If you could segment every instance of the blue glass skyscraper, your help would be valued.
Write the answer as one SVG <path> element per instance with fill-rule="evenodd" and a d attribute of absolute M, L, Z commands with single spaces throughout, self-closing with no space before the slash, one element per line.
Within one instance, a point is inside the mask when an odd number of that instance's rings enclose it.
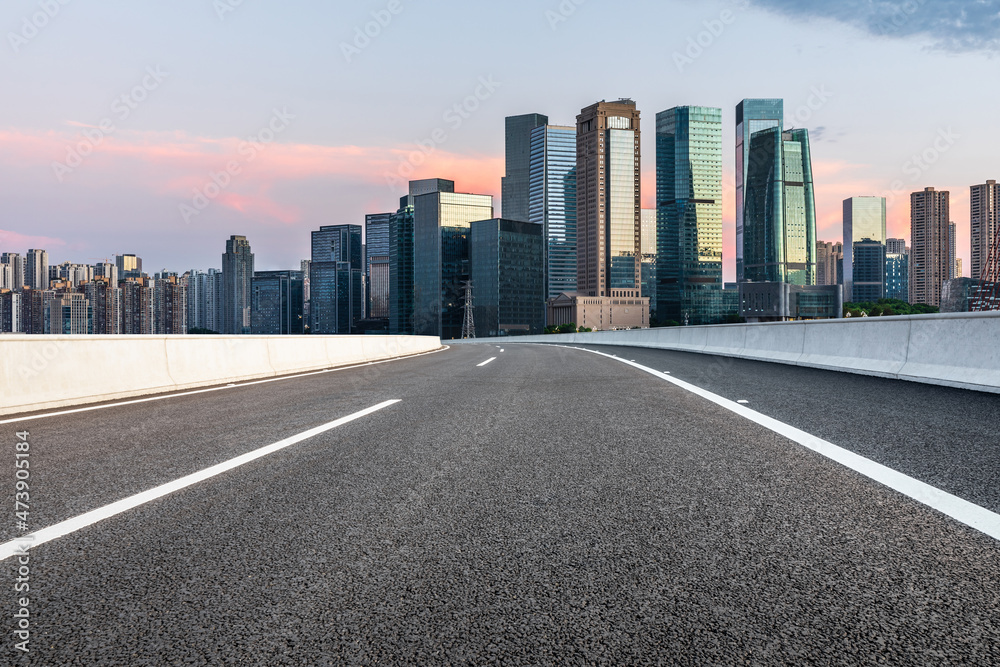
<path fill-rule="evenodd" d="M 745 226 L 744 215 L 747 175 L 749 171 L 751 135 L 765 129 L 776 128 L 783 129 L 783 99 L 745 99 L 737 105 L 736 113 L 736 277 L 738 282 L 744 281 L 744 238 Z"/>
<path fill-rule="evenodd" d="M 364 262 L 362 248 L 362 227 L 358 225 L 336 225 L 322 227 L 317 231 L 312 232 L 312 256 L 310 266 L 310 316 L 312 321 L 311 332 L 315 334 L 349 334 L 357 332 L 357 326 L 363 316 L 363 284 Z"/>
<path fill-rule="evenodd" d="M 577 194 L 576 171 L 576 127 L 545 125 L 534 129 L 531 133 L 529 181 L 529 221 L 543 226 L 545 242 L 545 256 L 544 261 L 546 288 L 545 299 L 552 298 L 563 292 L 575 292 L 577 285 Z"/>
<path fill-rule="evenodd" d="M 693 324 L 713 324 L 722 319 L 722 109 L 705 107 L 677 107 L 657 114 L 656 133 L 657 167 L 657 320 Z"/>

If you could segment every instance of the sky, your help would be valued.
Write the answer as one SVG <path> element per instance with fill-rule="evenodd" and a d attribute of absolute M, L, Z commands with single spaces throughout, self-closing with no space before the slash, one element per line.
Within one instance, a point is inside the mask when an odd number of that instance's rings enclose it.
<path fill-rule="evenodd" d="M 909 193 L 927 187 L 948 190 L 966 275 L 969 261 L 969 186 L 1000 177 L 1000 132 L 996 132 L 1000 0 L 953 2 L 945 0 L 802 2 L 786 0 L 652 1 L 562 0 L 483 2 L 474 0 L 278 1 L 254 0 L 6 0 L 0 10 L 0 90 L 0 252 L 46 248 L 51 262 L 93 263 L 122 253 L 139 254 L 147 271 L 219 268 L 228 236 L 248 236 L 258 270 L 294 268 L 309 254 L 309 231 L 328 224 L 363 223 L 365 214 L 396 210 L 409 178 L 448 178 L 461 191 L 495 195 L 495 214 L 500 216 L 500 180 L 504 170 L 504 117 L 528 113 L 545 113 L 553 124 L 572 124 L 580 109 L 602 99 L 633 98 L 642 114 L 643 206 L 655 206 L 655 113 L 679 105 L 715 106 L 724 110 L 724 279 L 734 279 L 735 107 L 742 98 L 784 98 L 786 125 L 808 128 L 812 141 L 819 239 L 838 242 L 842 236 L 842 200 L 850 196 L 879 195 L 889 198 L 889 236 L 909 238 Z"/>

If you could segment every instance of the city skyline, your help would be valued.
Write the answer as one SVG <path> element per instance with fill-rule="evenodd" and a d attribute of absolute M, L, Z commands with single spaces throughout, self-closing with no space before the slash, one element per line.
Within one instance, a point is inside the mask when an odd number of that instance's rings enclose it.
<path fill-rule="evenodd" d="M 979 33 L 980 26 L 955 26 L 925 4 L 897 31 L 883 35 L 860 11 L 842 23 L 829 8 L 784 10 L 776 2 L 636 4 L 650 18 L 637 28 L 635 66 L 623 71 L 617 56 L 582 73 L 567 72 L 558 100 L 529 62 L 556 53 L 587 54 L 581 35 L 604 25 L 617 26 L 625 17 L 598 5 L 569 2 L 572 12 L 520 2 L 485 11 L 484 20 L 527 41 L 533 53 L 499 64 L 478 41 L 466 35 L 436 47 L 434 36 L 449 29 L 448 8 L 420 10 L 405 5 L 358 54 L 342 50 L 383 6 L 353 9 L 341 17 L 319 4 L 310 4 L 317 26 L 333 36 L 320 54 L 303 39 L 286 36 L 301 14 L 245 4 L 221 15 L 205 3 L 182 2 L 137 16 L 119 1 L 84 10 L 69 4 L 34 38 L 7 50 L 13 95 L 28 101 L 9 111 L 0 131 L 7 150 L 0 164 L 8 215 L 0 225 L 0 252 L 47 248 L 51 263 L 132 252 L 144 257 L 151 270 L 215 266 L 211 240 L 236 234 L 251 236 L 270 250 L 260 269 L 291 269 L 309 253 L 306 231 L 328 224 L 360 224 L 366 213 L 393 209 L 410 178 L 455 178 L 460 190 L 500 196 L 504 149 L 503 117 L 534 112 L 546 114 L 551 124 L 570 124 L 579 109 L 595 100 L 630 95 L 647 118 L 676 105 L 702 105 L 723 108 L 723 163 L 724 277 L 733 280 L 735 253 L 732 112 L 739 99 L 761 95 L 786 99 L 786 126 L 809 128 L 815 169 L 818 239 L 839 240 L 840 204 L 847 197 L 893 194 L 888 205 L 888 235 L 909 238 L 908 194 L 929 186 L 952 192 L 960 258 L 970 267 L 968 187 L 995 177 L 987 160 L 999 140 L 989 133 L 988 92 L 969 83 L 988 71 L 995 41 L 957 39 Z M 419 91 L 406 114 L 387 98 L 422 65 L 403 56 L 413 49 L 449 67 L 437 89 Z M 917 92 L 890 82 L 917 72 L 939 78 L 942 88 L 936 100 L 918 104 Z M 654 136 L 643 137 L 642 207 L 655 206 Z M 69 164 L 69 150 L 97 134 L 106 118 L 113 127 L 60 182 L 52 164 Z M 224 55 L 244 52 L 256 27 L 274 35 L 247 67 L 229 64 Z M 12 2 L 0 17 L 13 35 L 37 7 L 31 2 Z M 211 41 L 196 58 L 175 53 L 168 43 L 193 36 Z M 119 44 L 62 59 L 86 34 Z M 368 97 L 356 110 L 336 102 L 315 80 L 329 81 L 329 89 Z M 289 77 L 287 67 L 312 56 L 330 72 L 318 80 L 315 68 Z M 210 194 L 220 191 L 199 210 L 194 190 Z M 759 40 L 760 32 L 792 36 L 787 40 Z M 957 112 L 951 97 L 973 98 Z M 226 76 L 226 97 L 211 88 Z M 198 211 L 185 221 L 180 206 Z M 198 69 L 205 60 L 227 66 Z M 744 66 L 727 73 L 736 56 Z M 869 69 L 867 62 L 892 63 Z M 456 47 L 468 57 L 452 58 Z"/>

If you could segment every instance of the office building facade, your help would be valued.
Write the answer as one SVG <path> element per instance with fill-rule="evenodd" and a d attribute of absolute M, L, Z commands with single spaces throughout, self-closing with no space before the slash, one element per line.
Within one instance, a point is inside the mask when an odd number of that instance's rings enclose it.
<path fill-rule="evenodd" d="M 657 205 L 657 316 L 659 320 L 695 325 L 714 324 L 722 320 L 722 111 L 716 107 L 674 107 L 656 115 Z"/>
<path fill-rule="evenodd" d="M 743 215 L 743 280 L 757 282 L 783 282 L 801 286 L 816 285 L 816 218 L 808 131 L 803 129 L 783 132 L 778 128 L 770 128 L 751 134 L 748 153 Z"/>
<path fill-rule="evenodd" d="M 413 213 L 414 244 L 413 257 L 414 310 L 413 323 L 417 335 L 435 335 L 445 339 L 460 339 L 463 319 L 464 283 L 470 279 L 469 236 L 472 221 L 493 219 L 493 199 L 491 195 L 468 194 L 438 191 L 414 196 Z"/>
<path fill-rule="evenodd" d="M 941 291 L 944 281 L 948 280 L 953 270 L 950 259 L 949 238 L 950 210 L 950 192 L 936 190 L 929 186 L 922 191 L 911 193 L 911 209 L 910 292 L 910 303 L 940 306 Z"/>
<path fill-rule="evenodd" d="M 498 219 L 473 221 L 470 226 L 470 273 L 473 289 L 474 318 L 477 336 L 482 337 L 541 334 L 545 325 L 545 290 L 543 258 L 545 242 L 543 226 L 535 223 Z"/>
<path fill-rule="evenodd" d="M 776 129 L 780 132 L 783 127 L 783 99 L 745 99 L 737 105 L 736 112 L 736 272 L 737 283 L 744 280 L 745 217 L 747 182 L 750 166 L 752 136 L 758 132 L 770 129 Z M 766 159 L 767 154 L 758 154 L 757 159 Z M 772 160 L 771 166 L 776 167 Z"/>
<path fill-rule="evenodd" d="M 542 225 L 544 230 L 545 246 L 544 266 L 546 285 L 546 298 L 552 298 L 560 293 L 577 291 L 577 209 L 576 128 L 565 126 L 543 125 L 531 130 L 529 177 L 528 182 L 528 221 Z"/>
<path fill-rule="evenodd" d="M 883 242 L 867 238 L 853 243 L 853 263 L 852 302 L 875 302 L 885 297 L 886 269 L 886 248 Z"/>
<path fill-rule="evenodd" d="M 548 125 L 548 117 L 540 114 L 527 114 L 505 118 L 505 168 L 506 174 L 501 181 L 501 212 L 507 220 L 529 221 L 529 191 L 532 136 L 533 130 Z"/>
<path fill-rule="evenodd" d="M 300 335 L 304 333 L 304 274 L 300 271 L 287 270 L 255 272 L 253 277 L 251 314 L 252 332 L 256 335 Z"/>
<path fill-rule="evenodd" d="M 388 320 L 390 304 L 390 223 L 393 213 L 366 215 L 365 230 L 366 266 L 366 305 L 368 318 Z"/>
<path fill-rule="evenodd" d="M 310 310 L 311 332 L 315 334 L 351 334 L 357 332 L 358 325 L 364 316 L 364 291 L 363 286 L 364 260 L 362 244 L 362 227 L 358 225 L 335 225 L 322 227 L 317 231 L 312 232 L 312 253 L 310 267 Z"/>
<path fill-rule="evenodd" d="M 853 290 L 856 280 L 854 248 L 857 243 L 864 241 L 886 244 L 886 199 L 882 197 L 868 196 L 847 198 L 843 202 L 843 234 L 844 244 L 843 279 L 845 301 L 869 301 L 854 294 Z M 865 294 L 872 294 L 873 286 L 869 280 L 860 290 Z M 873 274 L 869 271 L 866 277 L 871 278 Z"/>

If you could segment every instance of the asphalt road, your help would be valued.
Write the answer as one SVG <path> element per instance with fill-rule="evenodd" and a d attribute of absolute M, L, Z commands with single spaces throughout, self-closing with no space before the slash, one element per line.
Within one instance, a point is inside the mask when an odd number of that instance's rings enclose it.
<path fill-rule="evenodd" d="M 31 444 L 31 528 L 40 529 L 392 399 L 399 403 L 30 550 L 31 640 L 28 655 L 14 649 L 16 557 L 0 564 L 4 632 L 0 663 L 41 665 L 640 664 L 1000 664 L 1000 543 L 720 407 L 648 374 L 587 352 L 544 346 L 468 346 L 392 363 L 0 426 L 8 444 L 0 458 L 0 495 L 11 513 L 1 539 L 14 538 L 15 432 L 28 430 Z M 658 369 L 691 374 L 691 382 L 782 416 L 809 432 L 875 449 L 887 433 L 902 433 L 884 447 L 889 461 L 916 459 L 939 482 L 962 486 L 962 496 L 996 506 L 997 398 L 937 388 L 885 388 L 865 378 L 759 364 L 748 371 L 739 363 L 714 372 L 711 358 L 646 351 Z M 905 439 L 929 428 L 910 453 Z M 810 418 L 825 402 L 830 401 L 824 420 Z"/>

